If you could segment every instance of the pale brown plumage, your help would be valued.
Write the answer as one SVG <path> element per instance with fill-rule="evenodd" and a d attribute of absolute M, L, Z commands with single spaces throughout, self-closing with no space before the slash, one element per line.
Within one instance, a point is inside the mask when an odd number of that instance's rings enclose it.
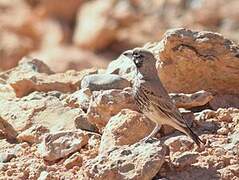
<path fill-rule="evenodd" d="M 163 86 L 158 76 L 156 66 L 155 68 L 156 60 L 152 53 L 146 50 L 137 48 L 137 49 L 132 50 L 124 52 L 123 54 L 132 60 L 136 66 L 137 72 L 136 76 L 133 81 L 133 92 L 136 103 L 141 111 L 151 120 L 155 122 L 158 125 L 166 124 L 173 127 L 178 130 L 186 134 L 192 138 L 199 147 L 202 142 L 200 139 L 190 128 L 175 105 L 171 100 L 166 90 Z M 155 129 L 150 136 L 154 135 L 158 128 Z"/>

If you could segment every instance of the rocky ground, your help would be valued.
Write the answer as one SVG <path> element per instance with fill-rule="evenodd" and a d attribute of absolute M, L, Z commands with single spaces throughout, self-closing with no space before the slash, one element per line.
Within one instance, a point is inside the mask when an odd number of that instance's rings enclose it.
<path fill-rule="evenodd" d="M 239 22 L 238 0 L 130 0 L 69 0 L 65 1 L 51 0 L 0 0 L 0 179 L 45 179 L 84 179 L 108 180 L 117 179 L 192 180 L 210 179 L 239 180 L 239 48 L 238 44 Z M 172 99 L 192 128 L 205 143 L 204 147 L 198 148 L 191 139 L 169 127 L 164 126 L 156 136 L 147 142 L 140 141 L 152 131 L 154 124 L 139 112 L 132 97 L 131 81 L 135 73 L 135 68 L 128 59 L 119 55 L 124 51 L 139 46 L 149 50 L 157 57 L 158 74 Z M 198 29 L 193 31 L 188 29 Z"/>
<path fill-rule="evenodd" d="M 154 124 L 139 112 L 132 97 L 131 86 L 131 81 L 134 76 L 135 68 L 125 56 L 120 56 L 109 64 L 106 69 L 99 69 L 95 68 L 78 71 L 72 70 L 57 74 L 42 61 L 37 59 L 26 57 L 19 61 L 18 66 L 0 73 L 0 179 L 103 179 L 156 179 L 209 180 L 213 179 L 234 180 L 239 179 L 239 78 L 239 47 L 231 41 L 216 33 L 202 31 L 196 32 L 186 29 L 174 29 L 166 32 L 161 41 L 147 44 L 143 47 L 153 52 L 158 61 L 157 66 L 159 74 L 172 99 L 192 128 L 205 143 L 204 147 L 198 148 L 191 139 L 169 127 L 164 126 L 155 137 L 146 142 L 140 141 L 153 130 Z"/>

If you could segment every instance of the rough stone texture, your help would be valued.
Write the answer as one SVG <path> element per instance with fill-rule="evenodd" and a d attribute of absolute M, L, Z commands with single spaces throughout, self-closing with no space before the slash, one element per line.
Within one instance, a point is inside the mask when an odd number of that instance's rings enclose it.
<path fill-rule="evenodd" d="M 6 99 L 15 98 L 15 94 L 14 90 L 10 85 L 6 84 L 5 84 L 4 80 L 3 80 L 0 78 L 0 82 L 1 80 L 3 81 L 1 82 L 0 83 L 0 99 Z"/>
<path fill-rule="evenodd" d="M 34 91 L 41 91 L 45 92 L 57 90 L 63 92 L 72 92 L 76 90 L 80 85 L 82 79 L 86 74 L 96 73 L 96 69 L 92 69 L 80 72 L 73 71 L 69 71 L 63 74 L 54 74 L 44 63 L 39 60 L 35 59 L 28 59 L 24 58 L 19 64 L 19 66 L 10 70 L 10 71 L 0 76 L 7 81 L 6 82 L 12 86 L 15 92 L 17 97 L 21 97 L 29 94 Z"/>
<path fill-rule="evenodd" d="M 0 163 L 6 163 L 10 161 L 11 159 L 16 157 L 17 156 L 13 153 L 9 152 L 3 152 L 5 153 L 0 153 Z"/>
<path fill-rule="evenodd" d="M 152 132 L 155 126 L 155 124 L 150 120 L 138 112 L 127 109 L 123 109 L 116 115 L 112 117 L 111 118 L 105 127 L 100 146 L 100 150 L 99 150 L 101 153 L 108 150 L 113 147 L 125 145 L 131 145 L 141 140 Z"/>
<path fill-rule="evenodd" d="M 99 130 L 102 130 L 105 126 L 111 117 L 117 114 L 121 109 L 128 108 L 134 110 L 138 109 L 137 108 L 131 93 L 132 93 L 130 88 L 127 88 L 123 90 L 114 90 L 96 91 L 92 96 L 89 108 L 86 114 L 87 114 L 88 121 L 94 125 L 96 125 Z"/>
<path fill-rule="evenodd" d="M 93 74 L 84 77 L 81 82 L 81 88 L 88 88 L 92 91 L 96 91 L 114 89 L 123 89 L 130 86 L 130 82 L 118 75 L 112 74 Z"/>
<path fill-rule="evenodd" d="M 213 95 L 209 92 L 203 91 L 199 91 L 192 94 L 175 93 L 171 93 L 170 96 L 171 98 L 174 102 L 178 108 L 183 108 L 190 109 L 190 108 L 202 106 L 206 104 L 212 100 L 213 99 Z"/>
<path fill-rule="evenodd" d="M 65 167 L 68 169 L 70 169 L 74 167 L 75 166 L 81 166 L 82 164 L 82 157 L 81 157 L 79 152 L 77 152 L 72 155 L 67 159 L 66 160 L 64 163 Z"/>
<path fill-rule="evenodd" d="M 96 158 L 89 160 L 83 168 L 82 172 L 83 171 L 85 176 L 84 178 L 88 179 L 92 178 L 98 180 L 102 179 L 106 180 L 115 179 L 140 179 L 144 180 L 148 179 L 152 179 L 156 174 L 163 164 L 166 151 L 165 147 L 159 141 L 155 141 L 150 143 L 137 143 L 129 146 L 127 145 L 116 147 L 104 153 L 97 156 Z"/>
<path fill-rule="evenodd" d="M 44 159 L 48 161 L 55 161 L 61 158 L 67 157 L 70 154 L 75 152 L 79 150 L 85 145 L 86 145 L 89 138 L 87 134 L 82 131 L 78 130 L 74 131 L 63 131 L 54 133 L 46 134 L 42 143 L 39 147 L 39 152 Z"/>
<path fill-rule="evenodd" d="M 49 133 L 49 129 L 45 127 L 42 125 L 35 125 L 31 127 L 32 128 L 27 129 L 19 134 L 17 137 L 17 140 L 21 142 L 36 143 L 40 143 L 42 140 L 42 135 L 46 134 L 44 133 Z"/>
<path fill-rule="evenodd" d="M 8 141 L 13 141 L 15 140 L 17 135 L 17 131 L 13 128 L 11 124 L 10 124 L 0 116 L 0 139 L 4 138 L 5 139 L 10 140 Z"/>
<path fill-rule="evenodd" d="M 238 56 L 239 50 L 237 45 L 231 41 L 216 33 L 203 31 L 199 32 L 194 32 L 187 29 L 174 29 L 166 32 L 161 42 L 153 44 L 150 48 L 155 54 L 158 59 L 158 72 L 161 79 L 166 88 L 170 92 L 177 92 L 190 93 L 202 90 L 203 89 L 210 92 L 233 93 L 238 95 L 239 85 L 238 77 L 239 78 L 237 67 L 239 66 L 239 60 Z"/>
<path fill-rule="evenodd" d="M 81 88 L 80 90 L 76 91 L 73 93 L 67 96 L 64 100 L 64 102 L 67 106 L 72 107 L 76 107 L 76 108 L 80 107 L 82 110 L 87 111 L 87 110 L 89 106 L 90 100 L 92 93 L 90 89 L 88 88 Z"/>
<path fill-rule="evenodd" d="M 109 64 L 107 68 L 106 73 L 113 74 L 117 74 L 130 81 L 135 77 L 136 69 L 136 67 L 132 61 L 128 58 L 127 59 L 124 55 L 120 55 L 116 60 L 114 60 L 110 63 Z"/>
<path fill-rule="evenodd" d="M 182 152 L 183 152 L 187 150 L 191 150 L 193 147 L 193 141 L 188 137 L 184 135 L 180 135 L 182 136 L 171 137 L 166 140 L 165 140 L 164 144 L 169 147 L 170 153 L 173 154 L 179 151 Z"/>
<path fill-rule="evenodd" d="M 92 124 L 89 120 L 88 122 L 88 118 L 87 114 L 81 114 L 74 119 L 75 125 L 76 128 L 79 129 L 80 129 L 93 132 L 98 132 L 98 130 L 95 124 Z"/>
<path fill-rule="evenodd" d="M 1 117 L 5 119 L 9 123 L 11 124 L 16 131 L 23 131 L 29 128 L 34 125 L 41 125 L 47 128 L 51 131 L 75 129 L 74 122 L 74 118 L 75 118 L 84 112 L 81 109 L 77 108 L 64 107 L 64 105 L 59 98 L 62 93 L 56 92 L 43 93 L 39 92 L 35 92 L 31 94 L 20 99 L 14 99 L 8 100 L 0 99 L 0 113 Z"/>

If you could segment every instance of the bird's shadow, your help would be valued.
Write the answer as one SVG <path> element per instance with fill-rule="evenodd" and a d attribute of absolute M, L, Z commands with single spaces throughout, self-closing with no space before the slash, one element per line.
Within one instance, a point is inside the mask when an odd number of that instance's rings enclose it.
<path fill-rule="evenodd" d="M 194 166 L 193 165 L 189 167 L 185 167 L 185 169 L 178 171 L 171 169 L 169 172 L 168 170 L 165 176 L 156 175 L 153 179 L 153 180 L 157 180 L 164 179 L 164 178 L 168 180 L 217 180 L 221 179 L 220 176 L 219 172 L 214 168 L 210 168 Z"/>

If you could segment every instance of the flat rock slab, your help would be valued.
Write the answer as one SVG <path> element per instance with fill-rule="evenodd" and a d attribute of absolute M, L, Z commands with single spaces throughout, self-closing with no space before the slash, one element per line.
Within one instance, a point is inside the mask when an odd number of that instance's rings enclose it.
<path fill-rule="evenodd" d="M 92 91 L 106 90 L 111 89 L 123 89 L 130 86 L 130 82 L 118 75 L 112 74 L 91 74 L 93 75 L 88 75 L 83 78 L 81 82 L 81 88 L 88 88 Z"/>
<path fill-rule="evenodd" d="M 110 150 L 105 153 L 98 155 L 96 158 L 89 160 L 83 168 L 85 179 L 105 180 L 109 180 L 116 179 L 114 180 L 129 179 L 135 179 L 148 180 L 153 178 L 157 173 L 161 167 L 164 162 L 166 151 L 166 147 L 161 144 L 160 141 L 155 140 L 157 141 L 144 143 L 141 142 L 131 145 L 118 146 Z"/>
<path fill-rule="evenodd" d="M 73 131 L 64 131 L 53 133 L 46 134 L 42 144 L 39 145 L 39 152 L 44 159 L 48 161 L 55 161 L 61 158 L 67 157 L 70 154 L 75 152 L 79 150 L 85 145 L 87 144 L 89 138 L 87 134 L 80 130 L 77 130 Z"/>

